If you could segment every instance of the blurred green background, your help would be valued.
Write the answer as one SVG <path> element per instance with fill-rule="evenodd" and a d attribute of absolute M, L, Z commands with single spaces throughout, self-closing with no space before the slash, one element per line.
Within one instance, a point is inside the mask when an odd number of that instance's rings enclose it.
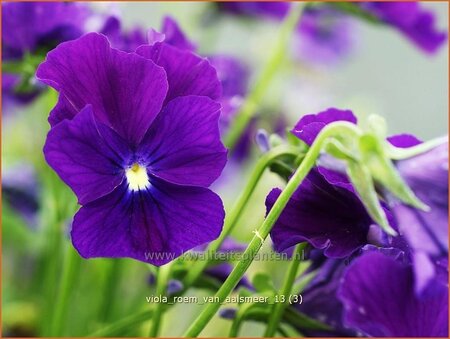
<path fill-rule="evenodd" d="M 292 63 L 279 72 L 262 104 L 265 109 L 276 114 L 283 112 L 292 126 L 304 114 L 318 112 L 331 106 L 352 109 L 359 118 L 376 112 L 386 118 L 390 133 L 409 132 L 425 140 L 448 133 L 448 47 L 443 47 L 436 56 L 426 56 L 394 30 L 377 27 L 355 21 L 354 33 L 359 43 L 349 59 L 335 67 L 312 67 Z M 59 279 L 62 275 L 62 263 L 65 252 L 73 250 L 69 242 L 60 245 L 54 240 L 58 233 L 66 231 L 71 220 L 60 220 L 58 214 L 75 208 L 75 196 L 62 184 L 54 184 L 52 192 L 41 192 L 41 206 L 38 226 L 32 228 L 6 205 L 2 204 L 2 311 L 3 335 L 19 334 L 36 336 L 50 326 L 49 317 L 55 304 Z M 100 12 L 114 11 L 122 18 L 126 27 L 139 26 L 158 29 L 164 15 L 170 15 L 177 19 L 189 38 L 199 46 L 199 53 L 205 55 L 226 53 L 240 58 L 249 65 L 253 80 L 264 65 L 276 40 L 278 24 L 273 22 L 245 20 L 233 17 L 224 17 L 205 28 L 202 24 L 211 4 L 192 2 L 161 2 L 105 3 L 91 3 Z M 147 281 L 150 270 L 146 264 L 127 259 L 116 260 L 100 259 L 86 261 L 79 259 L 80 273 L 73 277 L 65 330 L 65 336 L 83 336 L 97 329 L 102 321 L 113 321 L 151 307 L 144 298 L 154 293 Z M 48 127 L 47 115 L 55 100 L 55 93 L 47 92 L 30 106 L 17 108 L 2 117 L 2 173 L 19 172 L 29 165 L 36 167 L 39 183 L 58 182 L 51 170 L 45 165 L 42 154 L 42 147 Z M 283 183 L 273 175 L 267 173 L 233 235 L 238 240 L 248 242 L 264 217 L 264 198 L 271 188 Z M 190 304 L 179 304 L 166 314 L 161 334 L 165 336 L 180 336 L 200 311 L 202 306 Z M 244 184 L 258 154 L 255 146 L 252 158 L 238 170 L 240 175 L 227 176 L 215 185 L 227 208 L 231 206 Z M 250 276 L 259 271 L 272 272 L 276 287 L 280 286 L 286 266 L 286 262 L 255 262 L 249 271 Z M 225 336 L 231 323 L 216 316 L 201 336 Z M 448 31 L 448 4 L 428 2 L 424 6 L 432 9 L 438 17 L 438 27 Z M 243 327 L 241 336 L 261 336 L 264 326 L 248 322 Z M 147 323 L 116 334 L 130 336 L 148 335 Z M 108 281 L 112 279 L 119 279 L 119 288 L 113 297 L 107 296 Z M 112 265 L 123 266 L 119 276 L 106 276 L 107 268 Z M 60 221 L 59 228 L 48 231 L 47 224 Z M 194 290 L 190 294 L 207 295 L 210 291 Z M 265 244 L 264 251 L 270 251 L 270 244 Z"/>

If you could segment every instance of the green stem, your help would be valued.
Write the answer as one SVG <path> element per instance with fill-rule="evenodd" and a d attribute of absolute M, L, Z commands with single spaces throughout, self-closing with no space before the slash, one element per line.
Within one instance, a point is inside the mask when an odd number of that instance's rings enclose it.
<path fill-rule="evenodd" d="M 197 337 L 219 309 L 221 304 L 236 286 L 247 270 L 255 257 L 279 216 L 287 204 L 292 195 L 300 185 L 315 163 L 325 140 L 337 133 L 350 133 L 359 135 L 359 129 L 351 123 L 339 121 L 326 126 L 317 137 L 314 143 L 306 154 L 304 159 L 283 190 L 270 211 L 243 254 L 243 258 L 234 268 L 215 296 L 219 302 L 215 303 L 211 303 L 207 305 L 185 333 L 183 337 Z"/>
<path fill-rule="evenodd" d="M 102 300 L 99 313 L 100 317 L 100 321 L 104 323 L 108 322 L 110 318 L 113 311 L 114 301 L 117 297 L 116 294 L 119 286 L 123 263 L 120 259 L 113 259 L 106 268 L 107 272 L 106 273 L 104 293 L 102 293 Z"/>
<path fill-rule="evenodd" d="M 231 150 L 233 149 L 254 115 L 262 99 L 266 93 L 270 83 L 282 63 L 287 51 L 292 34 L 301 15 L 303 10 L 303 4 L 293 4 L 289 13 L 280 28 L 280 32 L 277 41 L 277 45 L 273 48 L 273 53 L 255 84 L 238 113 L 224 140 L 224 144 Z"/>
<path fill-rule="evenodd" d="M 211 244 L 205 252 L 215 254 L 219 249 L 226 237 L 230 235 L 240 217 L 265 170 L 275 161 L 281 156 L 292 155 L 296 156 L 298 152 L 295 147 L 287 145 L 283 145 L 272 149 L 263 155 L 258 161 L 254 169 L 246 186 L 240 195 L 232 209 L 226 216 L 222 233 L 217 240 L 212 243 Z M 197 261 L 190 270 L 183 284 L 187 287 L 191 286 L 199 277 L 206 268 L 208 266 L 209 260 L 205 260 L 201 261 Z"/>
<path fill-rule="evenodd" d="M 443 137 L 439 137 L 412 147 L 406 148 L 398 148 L 388 144 L 388 155 L 391 159 L 396 160 L 402 160 L 406 159 L 425 153 L 446 142 L 448 142 L 448 135 Z"/>
<path fill-rule="evenodd" d="M 301 256 L 302 252 L 306 248 L 306 243 L 303 243 L 296 246 L 291 261 L 284 283 L 282 287 L 280 295 L 288 299 L 290 294 L 291 294 L 293 285 L 296 277 L 301 260 L 297 257 Z M 272 315 L 269 320 L 268 326 L 265 333 L 264 337 L 273 337 L 278 329 L 279 323 L 286 305 L 284 302 L 280 302 L 275 304 L 274 303 Z"/>
<path fill-rule="evenodd" d="M 68 309 L 69 301 L 71 293 L 75 284 L 75 280 L 78 274 L 81 262 L 80 257 L 73 247 L 69 245 L 66 253 L 62 276 L 54 308 L 54 311 L 51 326 L 51 335 L 55 337 L 62 336 Z"/>
<path fill-rule="evenodd" d="M 166 293 L 171 270 L 171 262 L 159 268 L 157 277 L 156 286 L 156 296 L 164 296 Z M 149 337 L 155 338 L 158 337 L 160 328 L 162 323 L 162 318 L 164 306 L 164 303 L 160 302 L 155 304 Z"/>

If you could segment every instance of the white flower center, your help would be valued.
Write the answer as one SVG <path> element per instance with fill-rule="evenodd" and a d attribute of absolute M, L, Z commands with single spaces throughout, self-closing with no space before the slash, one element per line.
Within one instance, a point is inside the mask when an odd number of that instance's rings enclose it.
<path fill-rule="evenodd" d="M 147 172 L 145 167 L 143 167 L 137 163 L 134 163 L 131 167 L 126 170 L 126 176 L 130 190 L 137 191 L 143 189 L 144 189 L 150 185 L 150 184 Z"/>

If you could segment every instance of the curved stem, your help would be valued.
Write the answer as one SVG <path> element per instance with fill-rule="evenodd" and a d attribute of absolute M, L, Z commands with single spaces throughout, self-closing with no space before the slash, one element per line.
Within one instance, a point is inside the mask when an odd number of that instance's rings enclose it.
<path fill-rule="evenodd" d="M 292 6 L 280 29 L 280 33 L 277 39 L 277 45 L 274 47 L 274 51 L 249 95 L 239 111 L 224 140 L 224 144 L 232 151 L 245 129 L 254 115 L 262 98 L 265 95 L 271 81 L 282 63 L 293 32 L 302 13 L 304 4 L 299 3 L 297 4 L 292 4 Z"/>
<path fill-rule="evenodd" d="M 280 157 L 291 154 L 296 156 L 298 152 L 294 146 L 283 145 L 272 149 L 261 157 L 258 161 L 252 174 L 251 174 L 250 179 L 231 210 L 226 216 L 222 233 L 221 234 L 218 239 L 211 244 L 206 251 L 208 253 L 216 253 L 219 249 L 226 237 L 231 233 L 240 217 L 265 170 L 275 161 Z M 209 261 L 207 259 L 202 261 L 197 261 L 189 272 L 184 283 L 186 287 L 191 286 L 198 278 L 208 265 Z"/>
<path fill-rule="evenodd" d="M 160 267 L 158 271 L 156 286 L 156 296 L 164 296 L 166 293 L 171 270 L 171 263 L 169 263 Z M 155 304 L 149 337 L 154 337 L 152 338 L 158 337 L 159 331 L 162 323 L 162 319 L 164 304 L 161 302 Z"/>
<path fill-rule="evenodd" d="M 292 289 L 297 273 L 301 261 L 300 259 L 302 252 L 306 248 L 306 243 L 303 243 L 296 246 L 294 251 L 288 271 L 283 285 L 281 291 L 280 295 L 281 295 L 288 299 L 292 291 Z M 281 302 L 274 304 L 272 315 L 269 320 L 268 326 L 265 333 L 264 337 L 273 337 L 278 329 L 279 322 L 282 316 L 286 303 Z"/>
<path fill-rule="evenodd" d="M 396 160 L 402 160 L 410 158 L 421 154 L 427 152 L 444 143 L 448 141 L 448 136 L 445 136 L 437 138 L 431 140 L 412 147 L 406 148 L 398 148 L 388 143 L 388 155 L 391 159 Z"/>
<path fill-rule="evenodd" d="M 185 333 L 183 337 L 197 337 L 212 318 L 219 308 L 221 304 L 236 286 L 249 267 L 255 257 L 279 216 L 293 194 L 314 165 L 318 157 L 325 140 L 329 137 L 339 133 L 350 133 L 359 135 L 359 129 L 351 123 L 339 121 L 326 126 L 317 137 L 314 143 L 306 154 L 304 159 L 283 190 L 270 211 L 243 254 L 243 258 L 234 268 L 215 296 L 219 302 L 211 303 L 207 305 Z"/>

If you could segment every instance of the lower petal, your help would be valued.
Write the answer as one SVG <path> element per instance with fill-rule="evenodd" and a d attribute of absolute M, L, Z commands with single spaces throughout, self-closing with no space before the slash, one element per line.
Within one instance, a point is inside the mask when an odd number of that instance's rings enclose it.
<path fill-rule="evenodd" d="M 171 261 L 194 247 L 213 240 L 219 236 L 223 225 L 224 213 L 222 202 L 216 194 L 206 188 L 176 186 L 156 179 L 151 179 L 151 185 L 147 190 L 133 191 L 128 190 L 127 184 L 123 184 L 109 195 L 88 204 L 81 208 L 75 217 L 71 234 L 73 243 L 81 255 L 86 258 L 101 257 L 127 257 L 150 263 L 159 266 Z"/>

